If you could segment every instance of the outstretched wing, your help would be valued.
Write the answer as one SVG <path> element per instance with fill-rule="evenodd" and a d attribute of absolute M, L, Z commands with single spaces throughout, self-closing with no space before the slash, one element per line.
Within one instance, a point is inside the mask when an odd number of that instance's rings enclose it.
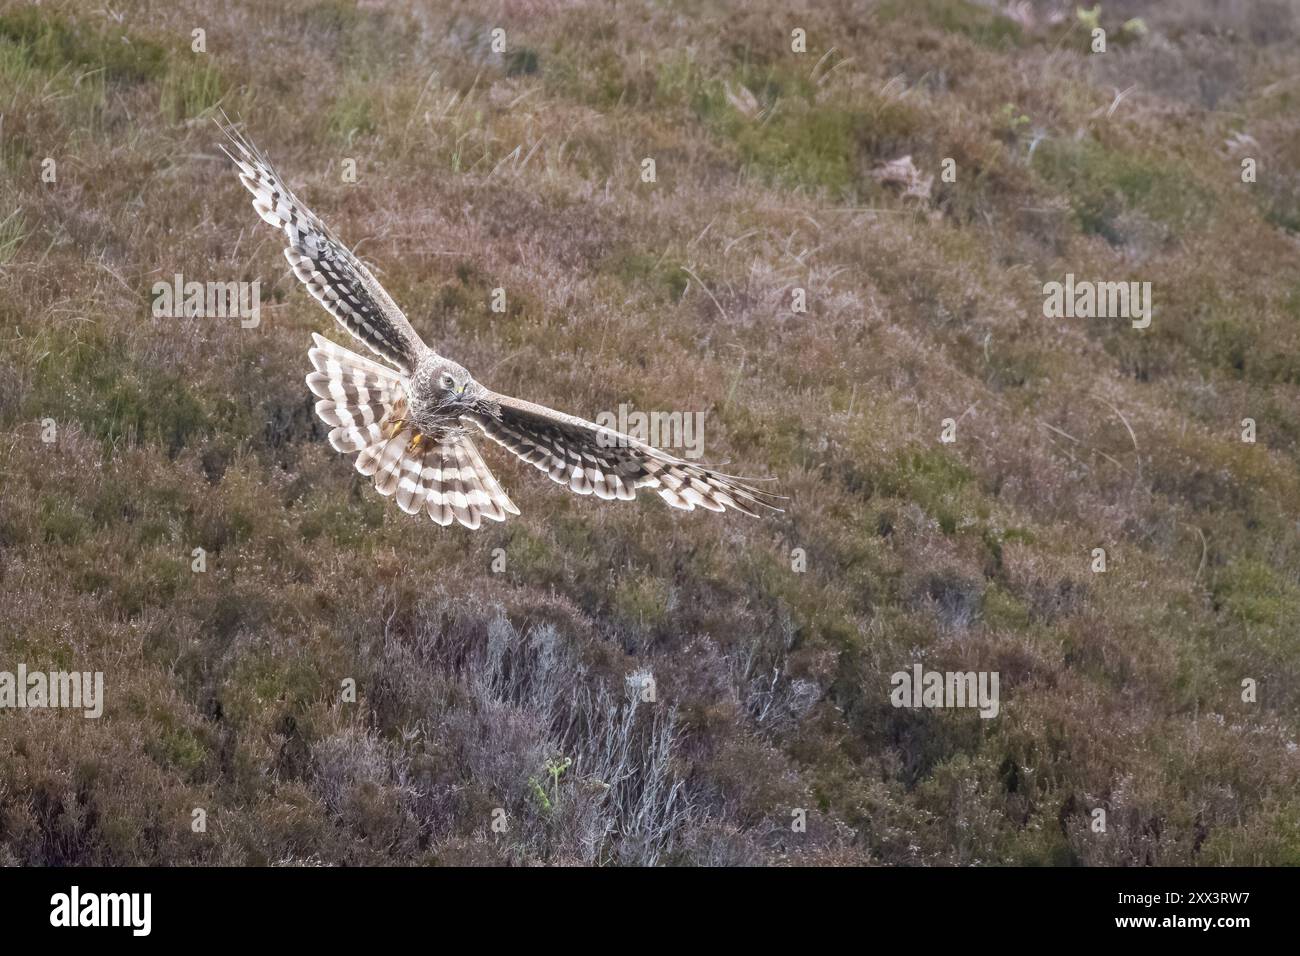
<path fill-rule="evenodd" d="M 636 487 L 652 487 L 671 506 L 691 511 L 697 506 L 720 513 L 729 507 L 754 516 L 758 507 L 781 511 L 767 500 L 780 497 L 755 488 L 744 480 L 675 457 L 620 432 L 522 400 L 493 393 L 490 397 L 497 407 L 496 413 L 472 413 L 461 416 L 507 449 L 580 495 L 594 494 L 603 499 L 634 499 Z"/>
<path fill-rule="evenodd" d="M 239 169 L 241 181 L 254 197 L 253 207 L 265 221 L 285 232 L 289 242 L 284 254 L 297 276 L 340 324 L 374 351 L 408 373 L 413 370 L 425 347 L 405 316 L 365 266 L 287 187 L 261 152 L 231 126 L 218 123 L 235 151 L 221 147 Z"/>

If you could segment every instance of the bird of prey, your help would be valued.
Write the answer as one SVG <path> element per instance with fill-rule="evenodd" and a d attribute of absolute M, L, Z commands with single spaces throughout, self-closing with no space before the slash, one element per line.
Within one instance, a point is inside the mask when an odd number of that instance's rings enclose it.
<path fill-rule="evenodd" d="M 728 507 L 753 515 L 761 508 L 779 510 L 769 500 L 779 497 L 755 488 L 746 480 L 687 462 L 620 432 L 536 404 L 491 391 L 473 378 L 465 368 L 428 347 L 365 265 L 287 187 L 262 152 L 229 124 L 217 121 L 233 149 L 220 147 L 234 163 L 260 217 L 286 235 L 285 255 L 295 275 L 342 326 L 391 366 L 369 359 L 316 334 L 308 355 L 313 368 L 305 383 L 318 398 L 315 411 L 331 429 L 328 440 L 339 453 L 357 453 L 354 466 L 406 513 L 427 515 L 443 527 L 457 522 L 474 530 L 484 518 L 500 521 L 519 511 L 486 466 L 468 431 L 471 425 L 573 492 L 609 500 L 633 500 L 637 488 L 651 488 L 676 509 L 724 511 Z"/>

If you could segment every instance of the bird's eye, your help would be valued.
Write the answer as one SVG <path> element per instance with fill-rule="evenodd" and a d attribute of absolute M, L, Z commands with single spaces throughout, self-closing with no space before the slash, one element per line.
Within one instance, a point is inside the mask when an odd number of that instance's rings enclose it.
<path fill-rule="evenodd" d="M 447 391 L 453 389 L 455 384 L 453 376 L 448 372 L 444 372 L 440 378 L 440 386 Z"/>

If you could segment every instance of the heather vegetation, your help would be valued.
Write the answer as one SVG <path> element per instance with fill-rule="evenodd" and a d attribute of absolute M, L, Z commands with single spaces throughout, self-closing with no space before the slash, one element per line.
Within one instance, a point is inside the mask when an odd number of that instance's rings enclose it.
<path fill-rule="evenodd" d="M 0 666 L 104 672 L 103 717 L 56 710 L 0 709 L 0 864 L 1300 864 L 1300 172 L 1300 18 L 1289 2 L 1106 2 L 1081 12 L 1063 2 L 715 2 L 304 0 L 275 3 L 0 1 Z M 590 417 L 626 402 L 638 409 L 703 412 L 705 460 L 778 481 L 787 511 L 759 519 L 573 496 L 484 440 L 484 454 L 523 515 L 475 532 L 406 517 L 329 447 L 304 381 L 311 331 L 348 340 L 297 282 L 220 151 L 213 116 L 223 108 L 267 151 L 299 195 L 366 259 L 423 336 L 494 388 Z M 891 707 L 890 674 L 916 665 L 1000 674 L 1000 713 Z M 1153 321 L 1043 317 L 1043 284 L 1065 277 L 1152 283 Z M 152 286 L 178 273 L 199 282 L 261 281 L 261 320 L 154 317 Z M 1090 52 L 1092 25 L 1108 31 L 1107 52 Z M 917 180 L 881 170 L 909 156 Z"/>

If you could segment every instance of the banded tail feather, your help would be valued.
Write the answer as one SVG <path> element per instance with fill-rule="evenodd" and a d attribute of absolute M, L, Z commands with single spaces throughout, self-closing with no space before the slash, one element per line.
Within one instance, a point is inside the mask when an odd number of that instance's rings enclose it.
<path fill-rule="evenodd" d="M 519 511 L 491 474 L 469 435 L 458 434 L 435 444 L 430 444 L 410 456 L 419 460 L 418 479 L 413 465 L 409 469 L 401 491 L 411 496 L 404 509 L 414 513 L 422 500 L 424 508 L 435 522 L 445 526 L 455 520 L 471 530 L 480 527 L 482 518 L 503 522 L 508 514 L 519 515 Z M 402 502 L 399 492 L 399 507 Z"/>

